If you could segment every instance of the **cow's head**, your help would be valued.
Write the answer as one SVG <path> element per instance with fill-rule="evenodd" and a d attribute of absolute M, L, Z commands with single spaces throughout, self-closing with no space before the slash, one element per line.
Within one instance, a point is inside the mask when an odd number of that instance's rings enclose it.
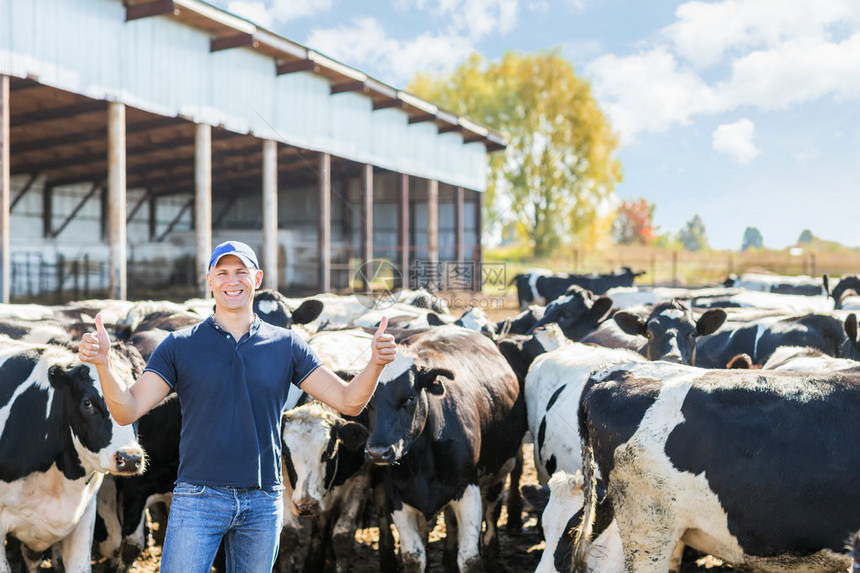
<path fill-rule="evenodd" d="M 825 289 L 830 297 L 834 299 L 834 309 L 842 309 L 847 298 L 860 295 L 860 275 L 855 274 L 843 275 L 831 292 L 828 287 L 827 275 L 824 276 L 824 281 Z"/>
<path fill-rule="evenodd" d="M 326 407 L 314 402 L 292 409 L 284 414 L 282 436 L 284 450 L 283 461 L 292 490 L 289 509 L 297 516 L 312 516 L 326 510 L 326 495 L 334 485 L 339 466 L 345 455 L 345 451 L 360 452 L 367 440 L 369 432 L 365 426 L 357 422 L 345 420 Z"/>
<path fill-rule="evenodd" d="M 321 301 L 313 299 L 306 300 L 294 310 L 290 307 L 285 297 L 275 290 L 265 289 L 254 294 L 253 310 L 261 320 L 273 325 L 288 328 L 293 324 L 307 324 L 313 322 L 322 313 L 323 305 Z"/>
<path fill-rule="evenodd" d="M 142 474 L 145 465 L 144 452 L 136 440 L 135 431 L 131 425 L 121 426 L 112 418 L 103 397 L 99 378 L 95 366 L 75 361 L 70 364 L 53 364 L 48 369 L 47 375 L 51 385 L 60 397 L 64 417 L 70 429 L 69 439 L 85 474 L 93 471 L 123 475 Z M 127 374 L 130 380 L 130 366 L 117 358 L 114 362 L 115 369 Z M 70 460 L 68 466 L 61 469 L 69 476 L 76 473 L 73 467 L 74 461 Z M 66 448 L 67 453 L 71 453 L 72 449 Z"/>
<path fill-rule="evenodd" d="M 470 330 L 476 331 L 492 338 L 496 333 L 496 323 L 492 321 L 487 317 L 485 312 L 479 307 L 471 307 L 462 314 L 461 316 L 454 324 L 461 326 Z"/>
<path fill-rule="evenodd" d="M 645 356 L 650 360 L 659 360 L 687 364 L 695 364 L 696 337 L 712 334 L 725 322 L 726 314 L 723 309 L 710 309 L 696 319 L 688 305 L 681 301 L 674 299 L 656 304 L 647 320 L 633 313 L 622 311 L 615 314 L 614 319 L 621 329 L 628 334 L 645 336 L 647 340 Z"/>
<path fill-rule="evenodd" d="M 371 434 L 366 447 L 366 457 L 376 464 L 387 465 L 395 463 L 406 454 L 419 435 L 423 432 L 428 415 L 431 397 L 438 397 L 444 395 L 445 389 L 443 378 L 454 380 L 453 371 L 441 368 L 429 368 L 420 364 L 412 353 L 405 348 L 398 348 L 397 357 L 384 368 L 376 390 L 368 406 L 370 417 Z"/>
<path fill-rule="evenodd" d="M 612 305 L 612 300 L 605 296 L 595 297 L 590 291 L 577 287 L 571 287 L 566 295 L 553 301 L 546 307 L 543 317 L 534 324 L 528 332 L 529 334 L 538 328 L 549 323 L 557 323 L 568 338 L 575 341 L 581 339 L 596 328 L 610 313 Z"/>

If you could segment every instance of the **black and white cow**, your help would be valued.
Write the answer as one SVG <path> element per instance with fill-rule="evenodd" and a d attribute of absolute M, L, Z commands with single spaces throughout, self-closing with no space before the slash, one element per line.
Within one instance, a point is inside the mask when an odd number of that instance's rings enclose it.
<path fill-rule="evenodd" d="M 303 301 L 296 307 L 291 306 L 290 301 L 278 292 L 270 289 L 262 289 L 255 294 L 253 305 L 254 312 L 265 322 L 288 329 L 292 324 L 309 324 L 317 320 L 323 310 L 324 303 L 314 299 L 307 299 Z"/>
<path fill-rule="evenodd" d="M 807 296 L 818 296 L 824 294 L 822 280 L 817 278 L 803 275 L 799 276 L 792 276 L 770 275 L 754 273 L 745 273 L 739 277 L 731 274 L 722 284 L 727 287 L 756 291 Z"/>
<path fill-rule="evenodd" d="M 444 509 L 449 535 L 458 541 L 457 562 L 460 572 L 482 571 L 480 541 L 485 549 L 484 556 L 489 559 L 498 543 L 495 526 L 496 512 L 506 477 L 513 467 L 526 428 L 525 409 L 517 378 L 492 341 L 478 333 L 447 324 L 413 336 L 399 345 L 397 358 L 384 369 L 377 389 L 369 405 L 371 435 L 365 449 L 370 460 L 384 468 L 392 516 L 400 538 L 402 559 L 407 573 L 424 571 L 426 563 L 425 538 L 428 522 Z M 481 540 L 482 520 L 487 526 Z"/>
<path fill-rule="evenodd" d="M 856 274 L 843 275 L 832 291 L 829 288 L 829 280 L 826 274 L 823 278 L 823 284 L 828 296 L 834 300 L 834 309 L 838 310 L 843 309 L 848 309 L 855 310 L 860 309 L 860 275 Z"/>
<path fill-rule="evenodd" d="M 571 413 L 576 411 L 584 384 L 593 371 L 605 365 L 617 363 L 646 362 L 645 358 L 634 351 L 608 348 L 577 343 L 571 343 L 540 355 L 533 362 L 526 375 L 524 391 L 527 409 L 528 428 L 534 437 L 534 460 L 539 483 L 546 484 L 553 473 L 558 470 L 574 473 L 582 468 L 577 424 Z"/>
<path fill-rule="evenodd" d="M 597 328 L 599 324 L 609 316 L 612 308 L 612 300 L 604 296 L 596 297 L 588 290 L 574 286 L 563 296 L 550 303 L 545 309 L 542 317 L 526 333 L 530 333 L 546 324 L 557 323 L 568 338 L 577 342 Z"/>
<path fill-rule="evenodd" d="M 745 570 L 767 573 L 819 573 L 847 570 L 851 559 L 844 554 L 845 543 L 860 526 L 860 498 L 854 486 L 860 467 L 860 451 L 844 446 L 854 432 L 860 411 L 860 375 L 704 369 L 662 362 L 616 364 L 593 372 L 582 394 L 579 411 L 586 499 L 582 528 L 574 550 L 574 571 L 604 571 L 599 563 L 590 562 L 591 524 L 612 514 L 618 523 L 627 573 L 666 571 L 679 541 Z M 595 462 L 607 487 L 605 503 L 596 504 Z"/>
<path fill-rule="evenodd" d="M 105 473 L 130 476 L 144 470 L 144 453 L 137 441 L 132 426 L 119 426 L 111 417 L 106 406 L 95 366 L 83 363 L 68 349 L 50 345 L 36 345 L 4 339 L 0 343 L 0 539 L 11 533 L 23 543 L 25 561 L 32 572 L 38 567 L 41 553 L 59 542 L 66 571 L 89 571 L 96 505 L 95 498 Z M 115 353 L 114 367 L 121 380 L 133 381 L 132 363 Z M 0 571 L 11 571 L 4 549 L 0 548 Z"/>
<path fill-rule="evenodd" d="M 664 301 L 655 305 L 647 318 L 634 313 L 623 311 L 618 312 L 612 317 L 622 331 L 630 335 L 645 337 L 645 344 L 635 349 L 650 360 L 661 360 L 686 364 L 696 364 L 696 341 L 699 337 L 713 334 L 726 320 L 726 312 L 721 309 L 711 309 L 704 312 L 697 318 L 685 302 L 674 299 L 669 301 Z"/>
<path fill-rule="evenodd" d="M 109 487 L 99 493 L 99 514 L 106 530 L 96 544 L 100 554 L 107 559 L 108 565 L 113 571 L 124 572 L 129 570 L 146 546 L 145 523 L 145 509 L 156 503 L 163 503 L 169 508 L 179 463 L 179 442 L 181 426 L 181 413 L 179 401 L 174 393 L 170 395 L 138 420 L 137 426 L 139 442 L 147 453 L 147 470 L 139 475 L 113 478 Z"/>
<path fill-rule="evenodd" d="M 632 287 L 636 277 L 641 276 L 645 272 L 634 272 L 628 267 L 624 267 L 619 271 L 606 274 L 554 274 L 541 270 L 515 276 L 512 282 L 516 284 L 519 304 L 521 310 L 534 303 L 545 305 L 566 294 L 570 286 L 576 286 L 588 290 L 597 295 L 605 294 L 609 289 L 619 287 Z"/>
<path fill-rule="evenodd" d="M 852 313 L 843 321 L 833 316 L 818 314 L 783 317 L 769 317 L 741 326 L 729 322 L 711 335 L 696 339 L 696 365 L 709 368 L 723 368 L 738 354 L 747 354 L 755 365 L 762 365 L 779 346 L 812 347 L 838 358 L 860 359 L 860 342 L 856 315 Z"/>
<path fill-rule="evenodd" d="M 523 486 L 523 495 L 532 505 L 542 513 L 541 520 L 545 541 L 545 546 L 535 573 L 568 573 L 571 567 L 574 533 L 582 518 L 584 499 L 582 474 L 578 472 L 572 474 L 559 470 L 552 475 L 547 486 Z M 624 563 L 620 537 L 616 521 L 612 520 L 607 523 L 596 524 L 594 530 L 595 541 L 591 544 L 588 561 L 592 563 L 599 561 L 601 568 L 589 573 L 624 573 Z M 605 492 L 598 486 L 598 503 L 602 502 Z"/>
<path fill-rule="evenodd" d="M 359 516 L 370 494 L 370 477 L 363 450 L 369 434 L 365 423 L 345 418 L 327 406 L 313 401 L 286 412 L 283 417 L 282 434 L 284 471 L 286 478 L 284 525 L 282 536 L 283 550 L 279 558 L 281 572 L 321 570 L 328 549 L 333 550 L 335 570 L 339 573 L 347 572 L 349 555 L 352 549 Z M 297 517 L 313 518 L 310 535 L 303 535 L 302 529 L 309 524 L 300 522 Z M 309 547 L 303 547 L 302 540 L 309 539 Z"/>

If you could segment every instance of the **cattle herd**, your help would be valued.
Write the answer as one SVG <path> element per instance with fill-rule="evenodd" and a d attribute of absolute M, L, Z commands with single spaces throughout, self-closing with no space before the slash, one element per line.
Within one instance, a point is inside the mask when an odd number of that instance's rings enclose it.
<path fill-rule="evenodd" d="M 860 275 L 844 275 L 831 290 L 828 278 L 745 275 L 705 289 L 634 287 L 635 272 L 626 269 L 607 275 L 555 275 L 539 272 L 515 276 L 520 312 L 493 321 L 478 307 L 450 313 L 443 299 L 421 290 L 397 292 L 396 300 L 326 293 L 296 300 L 268 290 L 258 292 L 253 305 L 260 319 L 299 332 L 330 369 L 350 380 L 369 360 L 371 335 L 384 315 L 398 343 L 398 357 L 386 367 L 368 408 L 356 417 L 345 416 L 292 388 L 283 418 L 284 526 L 276 572 L 349 571 L 356 530 L 372 521 L 379 527 L 379 571 L 423 572 L 428 568 L 427 537 L 438 517 L 444 519 L 443 563 L 446 571 L 496 571 L 500 554 L 498 523 L 503 504 L 507 506 L 507 529 L 522 528 L 523 497 L 540 512 L 545 543 L 537 572 L 679 572 L 690 559 L 710 555 L 744 571 L 783 573 L 860 571 L 852 556 L 853 539 L 860 527 L 860 448 L 852 448 L 860 414 L 860 340 L 856 313 L 860 306 Z M 149 519 L 168 513 L 178 463 L 181 414 L 177 398 L 169 396 L 133 426 L 118 426 L 107 411 L 95 368 L 76 359 L 76 345 L 99 311 L 113 334 L 112 361 L 127 383 L 132 383 L 159 342 L 170 332 L 197 323 L 212 312 L 212 300 L 196 299 L 183 302 L 92 300 L 53 306 L 0 304 L 0 536 L 0 573 L 18 566 L 32 573 L 48 560 L 68 572 L 90 571 L 97 559 L 105 571 L 128 571 L 147 545 Z M 519 486 L 525 441 L 532 443 L 539 486 Z"/>

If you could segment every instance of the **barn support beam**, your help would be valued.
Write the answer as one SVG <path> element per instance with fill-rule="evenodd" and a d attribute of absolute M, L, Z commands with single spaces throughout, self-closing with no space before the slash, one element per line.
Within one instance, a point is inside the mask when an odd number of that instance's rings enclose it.
<path fill-rule="evenodd" d="M 465 262 L 465 246 L 464 241 L 465 237 L 464 214 L 465 205 L 464 196 L 464 190 L 462 186 L 455 187 L 454 200 L 455 234 L 455 258 L 458 263 Z"/>
<path fill-rule="evenodd" d="M 438 204 L 439 184 L 438 180 L 432 179 L 428 181 L 427 206 L 427 238 L 428 244 L 427 251 L 429 268 L 434 269 L 438 269 L 439 257 L 438 225 L 439 221 L 438 212 Z M 437 280 L 433 280 L 431 285 L 434 289 L 438 289 L 440 285 L 436 284 Z"/>
<path fill-rule="evenodd" d="M 362 203 L 361 210 L 362 219 L 361 244 L 361 256 L 365 271 L 365 278 L 370 271 L 370 263 L 373 258 L 373 207 L 374 199 L 373 195 L 374 181 L 373 166 L 370 164 L 363 164 L 361 172 Z M 371 284 L 365 279 L 363 288 L 368 292 L 371 288 Z"/>
<path fill-rule="evenodd" d="M 11 213 L 20 200 L 22 199 L 31 188 L 34 183 L 38 178 L 38 173 L 32 174 L 27 182 L 11 202 L 9 206 L 9 212 Z"/>
<path fill-rule="evenodd" d="M 398 184 L 398 231 L 399 261 L 401 277 L 401 288 L 410 288 L 410 222 L 409 175 L 405 174 L 400 174 Z"/>
<path fill-rule="evenodd" d="M 475 269 L 474 282 L 476 291 L 482 291 L 482 281 L 483 277 L 482 260 L 482 240 L 483 226 L 482 203 L 484 194 L 474 190 L 475 202 L 475 244 L 473 256 Z"/>
<path fill-rule="evenodd" d="M 278 180 L 277 140 L 263 140 L 262 148 L 263 175 L 262 179 L 263 253 L 262 268 L 265 269 L 263 283 L 266 288 L 277 290 L 278 286 L 280 271 L 278 264 L 278 198 L 277 194 Z"/>
<path fill-rule="evenodd" d="M 108 162 L 107 229 L 109 252 L 109 289 L 110 297 L 119 300 L 127 300 L 127 279 L 126 254 L 127 250 L 126 213 L 126 135 L 125 131 L 126 109 L 124 103 L 110 102 L 108 106 Z"/>
<path fill-rule="evenodd" d="M 198 289 L 201 297 L 206 298 L 210 295 L 206 282 L 205 275 L 208 270 L 208 261 L 211 254 L 212 244 L 212 233 L 211 229 L 212 215 L 212 139 L 211 126 L 204 124 L 195 124 L 195 165 L 194 174 L 195 184 L 194 207 L 195 250 L 196 272 Z"/>
<path fill-rule="evenodd" d="M 11 260 L 10 245 L 10 188 L 11 184 L 10 165 L 10 77 L 5 75 L 0 75 L 0 302 L 8 304 L 10 297 Z"/>
<path fill-rule="evenodd" d="M 331 172 L 331 156 L 327 153 L 321 153 L 319 167 L 319 183 L 318 187 L 319 203 L 318 241 L 319 257 L 319 287 L 321 292 L 326 293 L 331 290 Z"/>
<path fill-rule="evenodd" d="M 58 228 L 50 232 L 49 238 L 55 238 L 61 234 L 62 232 L 74 219 L 87 202 L 101 190 L 103 183 L 102 179 L 94 182 L 90 190 L 78 203 L 68 215 Z"/>

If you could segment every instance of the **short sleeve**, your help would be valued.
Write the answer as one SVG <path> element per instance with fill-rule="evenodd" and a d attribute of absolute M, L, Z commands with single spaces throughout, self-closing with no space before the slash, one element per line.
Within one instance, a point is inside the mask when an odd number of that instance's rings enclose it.
<path fill-rule="evenodd" d="M 292 382 L 295 386 L 300 387 L 301 383 L 317 368 L 322 365 L 322 362 L 308 344 L 296 336 L 292 336 L 293 377 Z"/>
<path fill-rule="evenodd" d="M 177 379 L 177 370 L 175 358 L 176 340 L 172 332 L 158 345 L 148 361 L 144 371 L 150 371 L 158 375 L 174 390 Z"/>

